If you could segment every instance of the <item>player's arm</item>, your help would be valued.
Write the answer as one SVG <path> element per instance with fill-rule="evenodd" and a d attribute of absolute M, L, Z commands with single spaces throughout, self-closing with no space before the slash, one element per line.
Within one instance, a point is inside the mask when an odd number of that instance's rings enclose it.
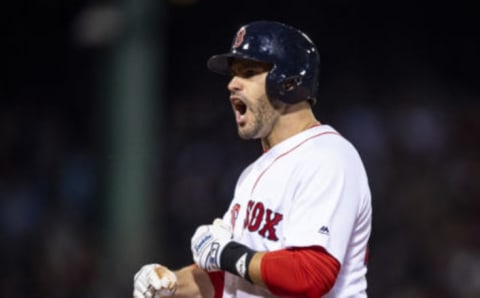
<path fill-rule="evenodd" d="M 213 297 L 214 289 L 209 276 L 204 270 L 199 268 L 195 265 L 187 266 L 181 269 L 174 271 L 169 270 L 168 268 L 159 264 L 149 264 L 142 267 L 137 273 L 134 278 L 134 287 L 133 298 L 140 298 L 179 297 Z"/>
<path fill-rule="evenodd" d="M 220 221 L 215 221 L 213 225 L 200 226 L 192 238 L 192 251 L 195 263 L 200 267 L 208 271 L 223 270 L 239 276 L 250 282 L 267 288 L 274 294 L 280 296 L 307 297 L 319 297 L 329 292 L 336 280 L 341 264 L 321 247 L 317 246 L 286 249 L 268 252 L 257 252 L 242 244 L 231 240 L 231 234 L 227 226 Z"/>
<path fill-rule="evenodd" d="M 208 275 L 204 270 L 199 268 L 195 265 L 190 265 L 192 266 L 185 267 L 175 272 L 178 280 L 177 283 L 177 288 L 174 294 L 174 297 L 213 297 L 214 289 Z"/>
<path fill-rule="evenodd" d="M 268 252 L 258 252 L 254 254 L 251 261 L 248 266 L 249 273 L 249 277 L 252 283 L 268 288 L 272 293 L 279 296 L 308 297 L 321 297 L 330 291 L 334 285 L 340 269 L 340 263 L 321 247 L 315 246 L 313 247 L 303 247 L 279 250 Z"/>

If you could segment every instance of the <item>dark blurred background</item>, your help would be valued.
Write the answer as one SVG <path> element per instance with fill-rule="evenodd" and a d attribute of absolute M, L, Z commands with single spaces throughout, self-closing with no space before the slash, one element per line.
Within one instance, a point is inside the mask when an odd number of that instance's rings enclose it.
<path fill-rule="evenodd" d="M 256 19 L 271 19 L 286 22 L 303 29 L 316 42 L 322 56 L 320 94 L 315 110 L 320 120 L 335 127 L 355 144 L 363 158 L 368 172 L 373 196 L 374 220 L 369 271 L 369 297 L 378 298 L 467 298 L 480 297 L 480 87 L 480 12 L 473 1 L 447 1 L 442 4 L 423 1 L 248 1 L 232 2 L 216 0 L 20 1 L 6 1 L 1 8 L 3 74 L 0 103 L 0 298 L 46 297 L 131 297 L 133 274 L 144 264 L 157 261 L 174 269 L 191 263 L 190 238 L 196 227 L 224 214 L 231 198 L 235 182 L 242 169 L 262 153 L 259 142 L 239 140 L 227 97 L 227 79 L 208 72 L 205 65 L 210 54 L 227 51 L 237 27 Z"/>

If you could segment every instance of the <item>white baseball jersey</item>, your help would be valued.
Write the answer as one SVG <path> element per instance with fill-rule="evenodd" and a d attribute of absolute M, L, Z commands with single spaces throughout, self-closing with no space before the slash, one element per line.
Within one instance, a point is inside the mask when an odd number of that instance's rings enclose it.
<path fill-rule="evenodd" d="M 235 240 L 257 251 L 271 251 L 291 247 L 322 246 L 341 263 L 341 268 L 334 287 L 325 297 L 367 297 L 366 266 L 367 243 L 371 232 L 371 197 L 366 173 L 362 162 L 355 148 L 329 125 L 320 125 L 304 131 L 274 146 L 243 171 L 236 185 L 234 196 L 229 209 L 223 217 L 225 222 L 231 224 Z M 250 283 L 235 275 L 225 272 L 225 281 L 223 297 L 274 297 L 266 290 Z"/>

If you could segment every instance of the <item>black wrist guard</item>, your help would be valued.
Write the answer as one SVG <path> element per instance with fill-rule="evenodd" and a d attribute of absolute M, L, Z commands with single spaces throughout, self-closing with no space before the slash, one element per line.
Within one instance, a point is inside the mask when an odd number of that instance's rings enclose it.
<path fill-rule="evenodd" d="M 224 247 L 220 260 L 221 269 L 237 275 L 245 279 L 250 282 L 252 282 L 249 276 L 248 270 L 250 262 L 252 258 L 256 251 L 253 250 L 244 245 L 234 241 L 232 241 Z"/>

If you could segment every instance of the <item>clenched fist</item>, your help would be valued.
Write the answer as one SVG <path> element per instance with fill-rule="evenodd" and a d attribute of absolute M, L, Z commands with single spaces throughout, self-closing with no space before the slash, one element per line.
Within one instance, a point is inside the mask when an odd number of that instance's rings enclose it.
<path fill-rule="evenodd" d="M 134 275 L 134 285 L 133 298 L 152 298 L 169 297 L 175 292 L 177 284 L 177 278 L 175 274 L 167 268 L 159 264 L 149 264 L 144 266 Z"/>

